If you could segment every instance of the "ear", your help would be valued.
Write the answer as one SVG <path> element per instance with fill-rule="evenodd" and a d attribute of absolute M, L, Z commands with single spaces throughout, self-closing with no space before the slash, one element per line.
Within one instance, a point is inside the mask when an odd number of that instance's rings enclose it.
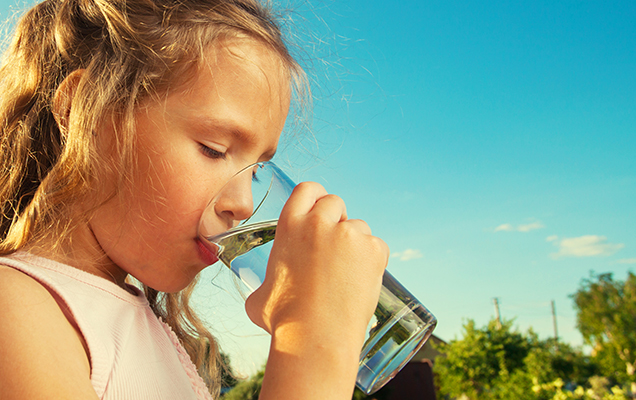
<path fill-rule="evenodd" d="M 52 111 L 54 117 L 63 135 L 65 135 L 68 130 L 72 103 L 78 86 L 84 71 L 85 70 L 75 70 L 65 78 L 56 91 L 53 98 Z"/>

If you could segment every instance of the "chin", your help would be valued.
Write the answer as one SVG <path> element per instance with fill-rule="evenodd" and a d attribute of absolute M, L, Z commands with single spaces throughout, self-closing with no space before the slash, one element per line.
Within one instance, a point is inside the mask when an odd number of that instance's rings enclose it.
<path fill-rule="evenodd" d="M 145 284 L 158 292 L 168 293 L 172 294 L 173 293 L 177 293 L 186 288 L 193 280 L 184 281 L 178 280 L 169 283 L 163 282 L 155 284 Z"/>
<path fill-rule="evenodd" d="M 156 289 L 163 292 L 168 293 L 176 293 L 188 287 L 196 278 L 197 274 L 193 274 L 192 276 L 181 276 L 175 279 L 170 282 L 162 282 L 161 289 Z"/>
<path fill-rule="evenodd" d="M 176 293 L 188 287 L 195 279 L 198 274 L 204 267 L 199 268 L 191 266 L 186 267 L 182 267 L 181 271 L 174 270 L 179 267 L 166 268 L 166 270 L 172 273 L 163 273 L 159 272 L 157 273 L 149 279 L 138 279 L 146 285 L 160 292 L 169 293 Z"/>

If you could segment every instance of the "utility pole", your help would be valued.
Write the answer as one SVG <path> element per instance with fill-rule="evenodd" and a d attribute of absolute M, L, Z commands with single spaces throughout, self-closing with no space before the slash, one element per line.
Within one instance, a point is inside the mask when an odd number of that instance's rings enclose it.
<path fill-rule="evenodd" d="M 559 350 L 558 349 L 558 333 L 557 326 L 556 311 L 555 302 L 553 299 L 551 302 L 552 314 L 554 333 L 555 349 Z"/>
<path fill-rule="evenodd" d="M 496 296 L 493 300 L 495 308 L 496 319 L 497 323 L 497 329 L 500 329 L 502 325 L 501 326 L 501 321 L 500 314 L 498 298 Z"/>

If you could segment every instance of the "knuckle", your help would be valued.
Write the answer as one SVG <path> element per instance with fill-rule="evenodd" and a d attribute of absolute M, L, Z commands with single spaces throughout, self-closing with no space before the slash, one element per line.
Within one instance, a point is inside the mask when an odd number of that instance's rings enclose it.
<path fill-rule="evenodd" d="M 340 205 L 344 205 L 344 200 L 338 196 L 333 194 L 326 194 L 322 199 L 327 201 L 336 203 Z"/>
<path fill-rule="evenodd" d="M 385 241 L 377 237 L 373 236 L 371 236 L 370 241 L 371 241 L 371 245 L 375 253 L 384 258 L 388 259 L 390 252 L 389 246 L 387 245 Z"/>
<path fill-rule="evenodd" d="M 372 239 L 373 240 L 376 247 L 377 248 L 388 256 L 390 250 L 388 245 L 385 241 L 380 238 L 373 236 Z"/>
<path fill-rule="evenodd" d="M 366 221 L 359 219 L 351 219 L 353 220 L 348 220 L 355 223 L 356 223 L 362 231 L 370 235 L 371 233 L 372 232 L 370 227 Z"/>
<path fill-rule="evenodd" d="M 294 187 L 293 192 L 300 193 L 323 191 L 324 191 L 324 188 L 319 184 L 315 182 L 304 181 L 299 183 Z"/>
<path fill-rule="evenodd" d="M 318 212 L 316 212 L 308 215 L 308 222 L 311 228 L 321 228 L 325 227 L 329 225 L 333 225 L 333 222 L 332 222 L 327 214 Z"/>

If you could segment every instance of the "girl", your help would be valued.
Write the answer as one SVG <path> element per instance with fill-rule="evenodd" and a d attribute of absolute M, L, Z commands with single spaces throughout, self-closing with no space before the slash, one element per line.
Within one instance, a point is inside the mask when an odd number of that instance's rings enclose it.
<path fill-rule="evenodd" d="M 304 92 L 303 72 L 290 55 L 270 11 L 252 0 L 47 0 L 31 9 L 21 20 L 0 72 L 1 175 L 0 310 L 0 399 L 204 399 L 219 396 L 219 366 L 217 344 L 187 303 L 198 273 L 208 264 L 197 240 L 197 225 L 206 204 L 233 174 L 250 164 L 273 158 L 293 98 Z M 246 307 L 251 320 L 271 334 L 271 347 L 261 394 L 261 399 L 351 398 L 365 329 L 377 302 L 389 250 L 362 221 L 348 219 L 343 202 L 313 182 L 298 185 L 281 215 L 265 283 L 247 299 Z M 252 211 L 248 193 L 218 202 L 215 210 L 220 224 L 229 228 Z M 143 292 L 129 281 L 132 276 L 143 288 Z"/>

